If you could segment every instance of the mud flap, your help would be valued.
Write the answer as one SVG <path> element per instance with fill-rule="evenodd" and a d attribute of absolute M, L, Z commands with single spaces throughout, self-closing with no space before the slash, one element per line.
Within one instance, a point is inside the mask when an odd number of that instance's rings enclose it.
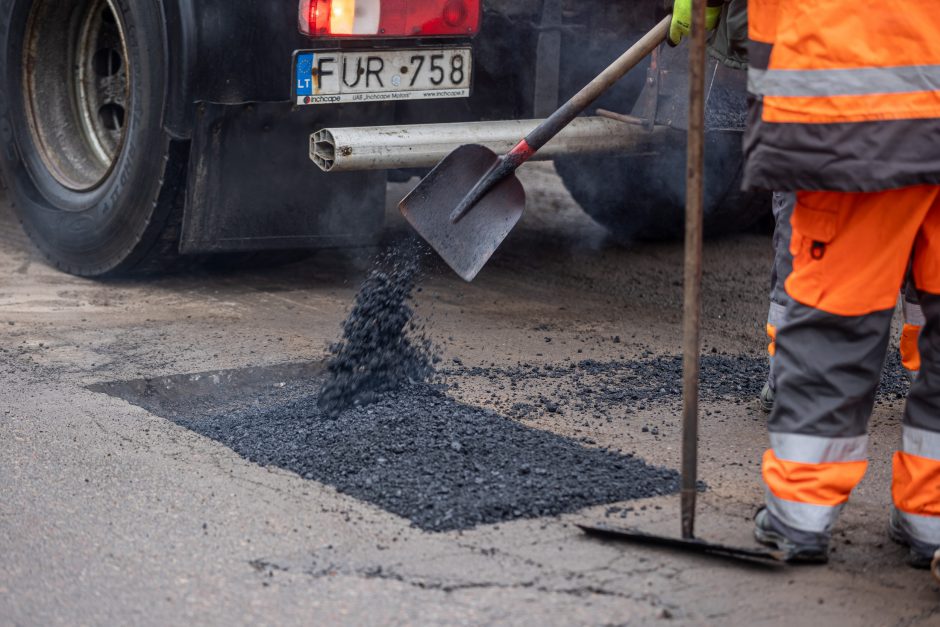
<path fill-rule="evenodd" d="M 309 135 L 319 124 L 350 125 L 365 119 L 392 122 L 392 109 L 383 105 L 360 105 L 341 107 L 310 107 L 298 110 L 286 102 L 229 105 L 198 103 L 191 147 L 185 210 L 180 248 L 183 253 L 199 253 L 369 245 L 376 241 L 384 224 L 386 173 L 382 171 L 329 174 L 321 173 L 309 160 Z"/>

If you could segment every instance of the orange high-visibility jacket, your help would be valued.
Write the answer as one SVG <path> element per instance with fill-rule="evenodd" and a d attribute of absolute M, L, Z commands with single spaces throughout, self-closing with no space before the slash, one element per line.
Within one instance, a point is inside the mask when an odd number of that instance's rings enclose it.
<path fill-rule="evenodd" d="M 874 0 L 867 2 L 843 0 L 749 0 L 749 74 L 750 110 L 745 142 L 745 188 L 785 190 L 877 191 L 920 184 L 940 184 L 940 0 Z"/>

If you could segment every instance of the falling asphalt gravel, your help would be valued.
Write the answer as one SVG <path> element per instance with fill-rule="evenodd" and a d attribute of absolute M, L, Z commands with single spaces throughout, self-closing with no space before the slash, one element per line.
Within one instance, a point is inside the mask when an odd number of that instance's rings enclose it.
<path fill-rule="evenodd" d="M 399 388 L 403 384 L 428 381 L 434 374 L 435 357 L 433 348 L 414 316 L 412 297 L 423 259 L 428 253 L 427 247 L 415 239 L 403 245 L 389 250 L 375 260 L 373 269 L 358 291 L 354 305 L 343 324 L 341 340 L 332 346 L 328 366 L 328 376 L 320 395 L 319 405 L 327 414 L 336 414 L 350 407 L 370 404 L 379 394 Z"/>

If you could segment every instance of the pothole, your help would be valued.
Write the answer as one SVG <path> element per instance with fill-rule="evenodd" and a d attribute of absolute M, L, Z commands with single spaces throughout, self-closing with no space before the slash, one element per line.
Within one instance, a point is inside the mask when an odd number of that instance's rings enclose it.
<path fill-rule="evenodd" d="M 317 394 L 323 378 L 322 362 L 191 374 L 95 385 L 90 389 L 116 396 L 223 444 L 254 463 L 281 468 L 322 483 L 412 521 L 415 526 L 428 531 L 448 531 L 517 519 L 559 515 L 591 506 L 674 493 L 678 488 L 677 472 L 653 466 L 632 455 L 591 447 L 549 432 L 531 428 L 495 412 L 455 401 L 434 385 L 414 385 L 383 396 L 377 402 L 330 417 L 319 411 Z"/>

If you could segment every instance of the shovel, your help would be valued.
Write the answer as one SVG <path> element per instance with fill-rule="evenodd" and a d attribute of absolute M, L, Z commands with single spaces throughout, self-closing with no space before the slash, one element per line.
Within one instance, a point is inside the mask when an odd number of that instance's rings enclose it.
<path fill-rule="evenodd" d="M 525 191 L 515 175 L 515 171 L 628 72 L 637 65 L 665 40 L 669 30 L 671 18 L 666 17 L 588 85 L 535 129 L 507 154 L 500 156 L 481 145 L 464 145 L 454 151 L 439 163 L 399 205 L 404 217 L 458 275 L 471 282 L 518 222 L 525 209 Z"/>
<path fill-rule="evenodd" d="M 702 259 L 704 184 L 704 142 L 705 10 L 706 0 L 694 0 L 692 43 L 690 53 L 690 101 L 686 209 L 683 344 L 683 403 L 681 509 L 681 538 L 649 534 L 637 530 L 619 528 L 604 524 L 583 524 L 577 525 L 588 535 L 624 542 L 645 544 L 734 559 L 764 563 L 783 562 L 783 552 L 760 548 L 734 547 L 697 539 L 694 532 L 697 488 L 698 401 L 699 397 Z"/>

